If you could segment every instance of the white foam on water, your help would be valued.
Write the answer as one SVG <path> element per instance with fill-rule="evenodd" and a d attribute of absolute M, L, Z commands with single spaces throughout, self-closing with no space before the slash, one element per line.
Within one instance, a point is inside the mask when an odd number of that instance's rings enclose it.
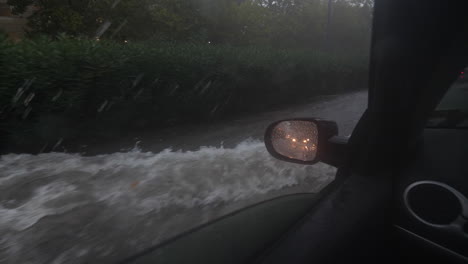
<path fill-rule="evenodd" d="M 16 208 L 8 209 L 0 207 L 0 226 L 9 226 L 13 229 L 19 231 L 23 230 L 34 224 L 43 217 L 49 215 L 61 213 L 68 211 L 83 203 L 79 201 L 70 202 L 60 207 L 52 208 L 46 206 L 48 202 L 62 197 L 66 194 L 75 191 L 74 186 L 68 185 L 62 182 L 55 182 L 48 185 L 38 187 L 30 200 L 21 206 Z"/>
<path fill-rule="evenodd" d="M 93 220 L 92 226 L 106 225 L 105 221 L 118 218 L 133 218 L 134 225 L 147 220 L 147 214 L 158 215 L 162 210 L 174 208 L 186 209 L 211 207 L 215 208 L 239 202 L 245 203 L 262 201 L 259 197 L 271 198 L 268 193 L 308 183 L 308 192 L 317 192 L 333 180 L 336 169 L 320 163 L 313 166 L 307 166 L 283 162 L 272 158 L 267 152 L 262 142 L 253 140 L 245 140 L 233 148 L 215 147 L 202 147 L 196 151 L 173 151 L 168 149 L 159 153 L 143 152 L 139 150 L 88 157 L 76 154 L 56 153 L 33 155 L 23 154 L 19 155 L 9 154 L 0 157 L 0 205 L 0 233 L 8 234 L 9 241 L 0 241 L 0 256 L 14 254 L 14 260 L 21 260 L 22 245 L 26 239 L 41 241 L 41 236 L 47 236 L 48 232 L 37 233 L 39 227 L 34 228 L 45 217 L 70 213 L 86 205 L 99 204 L 114 215 L 100 223 Z M 175 235 L 185 228 L 172 223 L 161 223 L 147 228 L 171 228 L 175 230 L 163 230 L 165 235 Z M 112 247 L 112 236 L 103 233 L 98 235 L 101 239 L 95 243 L 107 244 Z M 65 255 L 77 256 L 79 247 L 76 252 L 72 251 Z M 42 224 L 41 229 L 55 227 Z M 81 224 L 86 227 L 86 218 Z M 66 259 L 56 263 L 67 263 Z M 63 259 L 63 253 L 56 261 Z M 90 246 L 87 242 L 80 246 Z M 214 217 L 221 216 L 215 212 Z M 87 233 L 82 237 L 91 236 Z"/>
<path fill-rule="evenodd" d="M 16 230 L 22 230 L 34 224 L 41 218 L 47 215 L 62 213 L 86 202 L 69 200 L 69 203 L 58 206 L 48 205 L 48 202 L 58 200 L 62 197 L 69 197 L 71 192 L 81 192 L 91 196 L 98 201 L 104 201 L 110 206 L 121 206 L 144 214 L 150 211 L 159 211 L 167 207 L 176 206 L 188 208 L 206 205 L 233 202 L 299 184 L 309 177 L 318 179 L 316 187 L 311 192 L 317 191 L 332 178 L 335 170 L 325 165 L 305 166 L 282 162 L 270 157 L 261 141 L 247 140 L 230 149 L 219 147 L 203 147 L 196 151 L 175 152 L 168 149 L 158 153 L 136 151 L 88 157 L 72 154 L 58 153 L 34 155 L 4 155 L 0 161 L 0 189 L 6 189 L 29 178 L 44 177 L 53 178 L 52 182 L 45 185 L 39 185 L 28 201 L 16 208 L 5 208 L 0 205 L 0 225 L 8 224 Z"/>

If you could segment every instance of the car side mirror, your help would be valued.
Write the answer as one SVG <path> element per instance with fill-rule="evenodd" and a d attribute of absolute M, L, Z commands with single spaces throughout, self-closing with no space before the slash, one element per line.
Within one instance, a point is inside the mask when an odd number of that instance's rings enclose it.
<path fill-rule="evenodd" d="M 321 161 L 334 166 L 339 166 L 342 161 L 344 145 L 347 143 L 347 138 L 343 140 L 336 137 L 338 134 L 338 127 L 336 122 L 311 118 L 301 118 L 277 121 L 273 123 L 267 128 L 264 139 L 266 147 L 270 154 L 278 159 L 290 162 L 310 165 Z M 338 148 L 341 153 L 335 153 Z"/>

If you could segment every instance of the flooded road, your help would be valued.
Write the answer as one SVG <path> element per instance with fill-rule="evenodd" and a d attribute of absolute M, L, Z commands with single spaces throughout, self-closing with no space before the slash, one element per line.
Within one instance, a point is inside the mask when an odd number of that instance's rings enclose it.
<path fill-rule="evenodd" d="M 336 169 L 321 163 L 311 166 L 292 164 L 273 159 L 267 152 L 261 139 L 266 126 L 275 120 L 293 117 L 318 117 L 337 121 L 341 135 L 349 135 L 367 105 L 367 92 L 358 92 L 349 94 L 315 98 L 310 104 L 287 108 L 211 125 L 178 127 L 152 132 L 143 132 L 139 135 L 113 144 L 87 148 L 84 154 L 50 153 L 37 155 L 21 154 L 11 154 L 0 157 L 0 263 L 113 263 L 168 238 L 239 208 L 281 195 L 300 192 L 317 192 L 333 180 Z"/>

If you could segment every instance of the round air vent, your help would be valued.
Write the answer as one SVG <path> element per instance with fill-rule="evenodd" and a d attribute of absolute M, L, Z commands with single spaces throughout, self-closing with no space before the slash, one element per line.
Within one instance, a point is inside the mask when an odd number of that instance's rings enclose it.
<path fill-rule="evenodd" d="M 407 187 L 404 194 L 405 203 L 407 208 L 412 215 L 419 220 L 429 225 L 436 226 L 444 226 L 451 225 L 459 216 L 463 215 L 466 198 L 460 193 L 458 191 L 447 185 L 442 183 L 429 181 L 423 181 L 419 182 L 416 182 Z"/>

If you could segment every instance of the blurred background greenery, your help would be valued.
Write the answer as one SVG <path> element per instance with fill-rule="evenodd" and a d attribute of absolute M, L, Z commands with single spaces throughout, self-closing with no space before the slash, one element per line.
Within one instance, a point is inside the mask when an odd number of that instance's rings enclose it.
<path fill-rule="evenodd" d="M 14 13 L 22 14 L 28 6 L 34 5 L 37 11 L 29 18 L 27 38 L 15 43 L 4 36 L 0 37 L 0 132 L 2 151 L 22 151 L 39 150 L 44 143 L 55 141 L 59 138 L 69 142 L 82 138 L 116 138 L 132 130 L 148 129 L 188 122 L 209 122 L 230 116 L 250 113 L 280 105 L 304 102 L 314 95 L 339 93 L 366 88 L 367 69 L 372 13 L 372 0 L 333 0 L 330 10 L 328 1 L 316 0 L 70 0 L 8 0 Z"/>

